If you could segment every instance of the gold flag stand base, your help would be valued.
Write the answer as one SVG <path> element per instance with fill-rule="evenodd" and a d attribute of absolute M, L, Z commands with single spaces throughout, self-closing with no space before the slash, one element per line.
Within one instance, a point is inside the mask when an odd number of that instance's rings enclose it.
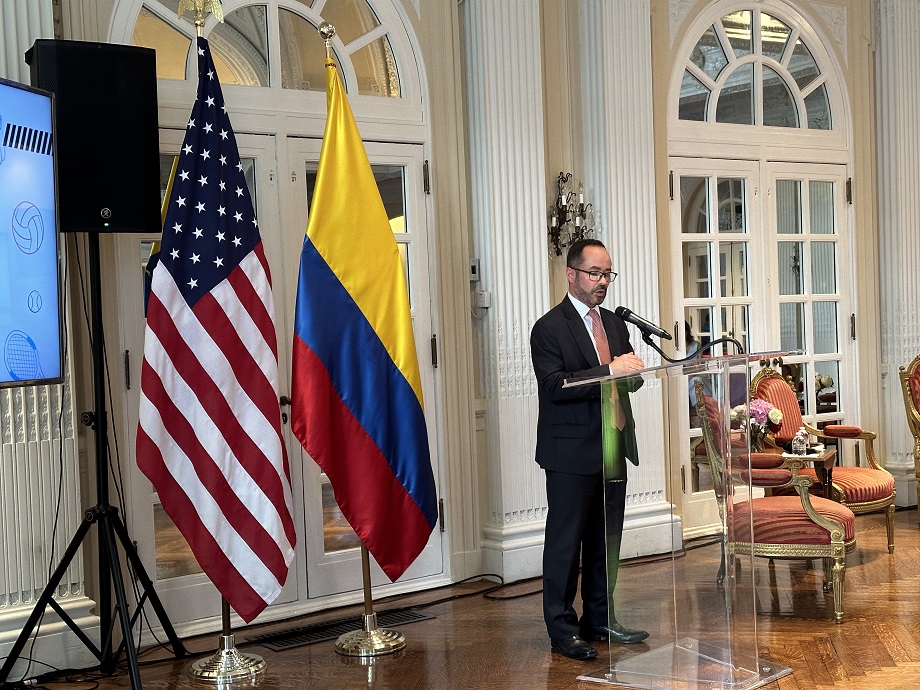
<path fill-rule="evenodd" d="M 363 630 L 345 633 L 338 638 L 335 644 L 335 651 L 341 655 L 366 657 L 383 655 L 397 651 L 406 646 L 406 638 L 399 632 L 386 629 L 377 629 L 376 624 L 376 614 L 364 615 L 364 626 Z"/>
<path fill-rule="evenodd" d="M 369 554 L 366 546 L 362 543 L 361 547 L 362 569 L 365 611 L 363 618 L 363 629 L 346 633 L 340 636 L 335 643 L 334 648 L 337 653 L 348 656 L 365 657 L 371 657 L 383 655 L 398 651 L 406 646 L 406 639 L 400 632 L 377 628 L 377 619 L 372 606 Z"/>
<path fill-rule="evenodd" d="M 234 635 L 221 635 L 220 640 L 220 649 L 209 658 L 194 663 L 189 670 L 189 676 L 197 682 L 220 686 L 254 680 L 266 669 L 266 662 L 259 655 L 245 654 L 240 652 L 234 647 Z"/>
<path fill-rule="evenodd" d="M 189 669 L 188 674 L 195 682 L 221 687 L 225 687 L 231 684 L 253 684 L 266 668 L 266 663 L 262 657 L 252 654 L 241 653 L 235 648 L 234 636 L 230 630 L 230 606 L 224 599 L 222 603 L 223 633 L 219 639 L 219 649 L 209 658 L 195 662 Z"/>

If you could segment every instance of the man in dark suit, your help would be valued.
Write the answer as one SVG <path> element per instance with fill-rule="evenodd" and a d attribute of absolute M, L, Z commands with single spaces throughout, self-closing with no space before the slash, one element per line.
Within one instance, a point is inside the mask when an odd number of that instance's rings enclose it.
<path fill-rule="evenodd" d="M 570 246 L 567 256 L 568 295 L 535 323 L 531 333 L 531 353 L 538 386 L 539 414 L 537 428 L 536 461 L 545 470 L 548 503 L 543 558 L 543 595 L 544 617 L 553 650 L 570 658 L 587 660 L 597 656 L 597 650 L 587 642 L 609 640 L 627 645 L 642 641 L 649 633 L 622 627 L 608 609 L 608 591 L 612 594 L 615 583 L 626 496 L 626 458 L 637 464 L 634 424 L 629 406 L 627 385 L 611 386 L 608 401 L 602 401 L 600 384 L 563 388 L 565 380 L 628 373 L 645 368 L 641 359 L 634 354 L 624 322 L 612 312 L 600 307 L 615 276 L 609 253 L 598 240 L 580 240 Z M 581 586 L 582 614 L 580 621 L 574 607 L 578 578 L 579 554 L 582 568 Z M 611 415 L 606 456 L 603 448 L 602 407 Z M 611 565 L 608 576 L 605 543 L 610 541 Z M 608 515 L 605 536 L 605 501 Z"/>

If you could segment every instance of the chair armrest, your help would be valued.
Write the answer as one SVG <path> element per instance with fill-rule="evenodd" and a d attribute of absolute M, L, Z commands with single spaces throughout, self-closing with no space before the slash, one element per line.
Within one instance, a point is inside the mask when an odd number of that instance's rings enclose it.
<path fill-rule="evenodd" d="M 807 426 L 807 430 L 819 439 L 832 439 L 837 440 L 841 439 L 856 440 L 861 440 L 865 442 L 866 454 L 869 466 L 873 469 L 882 470 L 886 469 L 879 464 L 874 451 L 874 441 L 877 437 L 876 432 L 867 431 L 855 425 L 833 425 L 829 424 L 820 430 Z M 857 465 L 859 464 L 857 453 Z"/>

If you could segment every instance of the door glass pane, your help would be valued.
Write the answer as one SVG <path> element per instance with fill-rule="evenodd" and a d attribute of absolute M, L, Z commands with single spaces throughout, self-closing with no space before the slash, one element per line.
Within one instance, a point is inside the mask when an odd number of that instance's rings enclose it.
<path fill-rule="evenodd" d="M 682 81 L 679 102 L 679 120 L 703 121 L 706 119 L 706 114 L 710 92 L 690 71 L 685 71 Z"/>
<path fill-rule="evenodd" d="M 144 6 L 140 11 L 134 31 L 132 42 L 135 46 L 151 48 L 156 51 L 156 73 L 158 78 L 182 80 L 186 79 L 186 63 L 188 56 L 191 39 L 149 10 Z"/>
<path fill-rule="evenodd" d="M 267 8 L 263 5 L 255 5 L 234 10 L 225 15 L 225 23 L 216 25 L 208 36 L 218 77 L 222 85 L 233 84 L 253 86 L 269 86 L 268 61 Z"/>
<path fill-rule="evenodd" d="M 803 243 L 799 242 L 777 242 L 779 291 L 779 295 L 792 295 L 803 294 L 802 261 Z"/>
<path fill-rule="evenodd" d="M 800 303 L 780 303 L 780 348 L 785 351 L 804 350 L 805 344 L 804 331 L 804 305 Z"/>
<path fill-rule="evenodd" d="M 752 20 L 750 11 L 740 11 L 722 17 L 722 24 L 736 57 L 746 55 L 752 53 Z"/>
<path fill-rule="evenodd" d="M 712 307 L 685 307 L 685 340 L 684 347 L 686 356 L 699 352 L 706 354 L 702 348 L 712 340 Z"/>
<path fill-rule="evenodd" d="M 717 183 L 718 195 L 718 226 L 719 232 L 746 232 L 747 228 L 745 204 L 746 200 L 744 179 L 728 178 L 719 178 Z"/>
<path fill-rule="evenodd" d="M 796 394 L 797 399 L 801 414 L 806 414 L 805 405 L 806 377 L 807 379 L 808 365 L 805 363 L 795 363 L 791 364 L 785 363 L 781 367 L 781 374 Z"/>
<path fill-rule="evenodd" d="M 323 544 L 325 553 L 360 548 L 361 542 L 342 513 L 335 499 L 332 484 L 323 481 L 321 490 L 322 498 L 323 524 Z"/>
<path fill-rule="evenodd" d="M 830 130 L 832 126 L 832 121 L 827 93 L 825 84 L 821 84 L 804 99 L 808 120 L 808 129 Z"/>
<path fill-rule="evenodd" d="M 777 234 L 802 234 L 801 189 L 800 182 L 796 180 L 776 180 Z"/>
<path fill-rule="evenodd" d="M 706 177 L 680 177 L 681 204 L 682 233 L 705 233 L 709 232 L 708 215 L 709 204 L 708 197 L 708 186 Z"/>
<path fill-rule="evenodd" d="M 203 572 L 183 536 L 163 509 L 160 503 L 156 502 L 153 506 L 156 580 L 162 580 L 194 574 Z"/>
<path fill-rule="evenodd" d="M 812 291 L 816 294 L 832 294 L 836 292 L 836 265 L 835 261 L 836 243 L 832 242 L 812 242 L 810 246 L 812 262 Z"/>
<path fill-rule="evenodd" d="M 710 78 L 715 79 L 727 63 L 727 59 L 716 32 L 714 26 L 710 26 L 702 36 L 691 54 L 691 61 L 706 73 Z"/>
<path fill-rule="evenodd" d="M 781 21 L 765 13 L 761 13 L 761 30 L 762 54 L 780 62 L 790 34 L 790 28 Z"/>
<path fill-rule="evenodd" d="M 745 304 L 732 306 L 722 307 L 721 311 L 722 327 L 722 336 L 731 338 L 740 341 L 746 353 L 750 351 L 748 340 L 748 308 Z M 734 353 L 731 346 L 723 346 L 722 352 Z"/>
<path fill-rule="evenodd" d="M 798 127 L 798 113 L 791 92 L 783 79 L 771 68 L 763 65 L 763 124 L 767 126 L 790 127 Z"/>
<path fill-rule="evenodd" d="M 810 232 L 816 234 L 835 234 L 834 206 L 834 183 L 825 181 L 809 181 L 810 220 Z"/>
<path fill-rule="evenodd" d="M 712 295 L 710 280 L 710 250 L 711 244 L 707 242 L 692 242 L 683 244 L 684 286 L 685 297 L 691 298 L 708 297 Z"/>
<path fill-rule="evenodd" d="M 748 63 L 737 68 L 729 77 L 720 93 L 716 113 L 716 122 L 743 124 L 753 124 L 753 63 Z"/>
<path fill-rule="evenodd" d="M 838 391 L 837 382 L 839 378 L 839 363 L 835 361 L 823 361 L 815 363 L 815 413 L 820 414 L 839 412 Z"/>
<path fill-rule="evenodd" d="M 721 297 L 740 297 L 748 295 L 747 254 L 748 242 L 719 242 L 720 260 L 720 279 Z"/>
<path fill-rule="evenodd" d="M 390 45 L 389 40 L 385 37 L 381 37 L 351 54 L 352 64 L 356 73 L 359 94 L 399 98 L 400 94 L 399 83 L 395 60 Z"/>
<path fill-rule="evenodd" d="M 837 302 L 814 302 L 813 306 L 814 332 L 814 346 L 815 354 L 830 354 L 838 352 Z"/>

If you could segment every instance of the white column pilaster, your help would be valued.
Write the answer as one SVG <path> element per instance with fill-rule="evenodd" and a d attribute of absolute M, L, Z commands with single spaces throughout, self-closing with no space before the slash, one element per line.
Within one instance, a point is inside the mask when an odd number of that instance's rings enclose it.
<path fill-rule="evenodd" d="M 529 335 L 533 323 L 549 308 L 545 221 L 544 119 L 540 35 L 540 4 L 529 0 L 467 0 L 464 4 L 468 94 L 471 193 L 474 249 L 481 261 L 481 281 L 473 288 L 487 292 L 492 302 L 488 308 L 473 308 L 481 393 L 485 401 L 485 432 L 486 510 L 483 533 L 484 564 L 487 571 L 502 573 L 507 580 L 540 574 L 545 504 L 544 476 L 534 460 L 536 416 L 536 385 L 530 358 Z"/>
<path fill-rule="evenodd" d="M 876 55 L 878 139 L 878 193 L 882 320 L 882 360 L 884 379 L 885 428 L 881 430 L 887 442 L 886 467 L 895 475 L 897 486 L 897 505 L 917 504 L 917 488 L 914 476 L 913 441 L 907 428 L 897 368 L 908 364 L 920 351 L 920 283 L 915 279 L 920 263 L 920 199 L 917 194 L 920 183 L 920 111 L 915 107 L 920 99 L 920 86 L 916 78 L 920 65 L 920 49 L 916 40 L 920 27 L 920 5 L 914 0 L 878 0 L 878 38 Z"/>
<path fill-rule="evenodd" d="M 608 295 L 607 308 L 624 305 L 652 322 L 659 322 L 659 286 L 655 200 L 651 41 L 649 0 L 614 3 L 604 0 L 583 0 L 581 22 L 581 51 L 583 120 L 586 193 L 594 203 L 599 238 L 609 247 L 615 269 L 621 275 Z M 667 500 L 664 455 L 666 425 L 662 424 L 659 410 L 636 411 L 637 433 L 644 438 L 649 457 L 640 460 L 640 468 L 630 467 L 625 528 L 622 557 L 671 549 L 671 535 L 668 524 L 672 505 Z M 633 346 L 649 367 L 659 363 L 659 356 L 632 332 Z"/>

